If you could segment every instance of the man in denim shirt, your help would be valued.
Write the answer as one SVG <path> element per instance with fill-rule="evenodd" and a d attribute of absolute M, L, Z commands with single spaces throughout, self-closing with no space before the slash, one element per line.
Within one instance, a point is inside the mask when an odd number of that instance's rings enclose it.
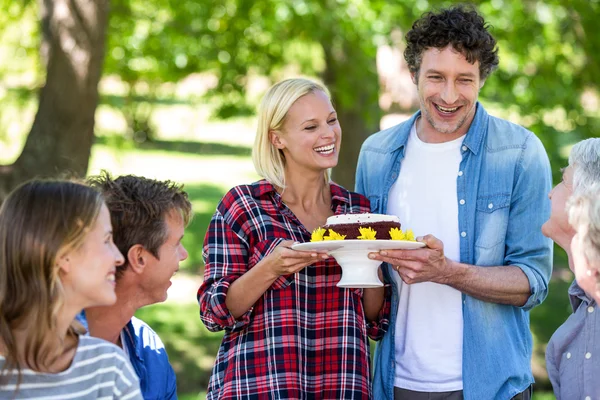
<path fill-rule="evenodd" d="M 519 126 L 489 115 L 477 99 L 486 78 L 498 65 L 496 43 L 483 19 L 476 11 L 461 6 L 423 15 L 406 35 L 407 45 L 405 56 L 420 98 L 420 111 L 407 121 L 371 136 L 362 146 L 357 169 L 357 191 L 369 197 L 373 212 L 399 215 L 404 227 L 412 229 L 428 247 L 416 250 L 389 250 L 370 254 L 371 258 L 386 262 L 383 269 L 385 280 L 392 288 L 392 308 L 389 330 L 377 347 L 374 360 L 374 399 L 450 399 L 487 400 L 530 399 L 533 380 L 531 369 L 532 339 L 529 328 L 529 310 L 543 301 L 547 294 L 552 254 L 551 242 L 539 231 L 550 212 L 546 196 L 551 186 L 550 164 L 542 144 L 534 134 Z"/>
<path fill-rule="evenodd" d="M 128 355 L 134 369 L 140 380 L 140 386 L 145 400 L 177 399 L 176 379 L 163 344 L 157 334 L 143 321 L 133 316 L 136 311 L 143 306 L 165 301 L 167 297 L 167 290 L 171 285 L 170 279 L 179 268 L 179 262 L 185 260 L 188 254 L 181 241 L 191 214 L 191 204 L 181 186 L 169 181 L 158 181 L 130 175 L 114 179 L 106 172 L 99 176 L 90 178 L 90 183 L 102 192 L 111 215 L 114 242 L 125 257 L 125 263 L 116 270 L 116 287 L 117 301 L 113 306 L 88 308 L 78 318 L 88 329 L 90 335 L 104 339 L 123 348 Z"/>

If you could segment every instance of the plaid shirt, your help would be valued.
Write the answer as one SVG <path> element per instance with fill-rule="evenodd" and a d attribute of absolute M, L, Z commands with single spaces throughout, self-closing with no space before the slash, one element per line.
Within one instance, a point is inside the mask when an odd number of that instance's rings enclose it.
<path fill-rule="evenodd" d="M 236 320 L 228 311 L 225 301 L 230 284 L 254 266 L 283 240 L 310 241 L 310 234 L 284 203 L 278 193 L 270 183 L 263 180 L 250 185 L 238 186 L 230 190 L 218 205 L 205 237 L 203 252 L 205 264 L 204 282 L 198 292 L 201 318 L 210 331 L 226 331 L 215 362 L 207 394 L 207 399 L 371 399 L 368 335 L 378 340 L 388 328 L 390 297 L 386 292 L 386 300 L 377 321 L 366 324 L 362 302 L 362 289 L 346 289 L 335 286 L 341 277 L 341 269 L 333 258 L 317 262 L 295 274 L 279 277 L 257 302 L 243 315 Z M 336 214 L 370 212 L 367 198 L 331 183 L 332 209 Z"/>

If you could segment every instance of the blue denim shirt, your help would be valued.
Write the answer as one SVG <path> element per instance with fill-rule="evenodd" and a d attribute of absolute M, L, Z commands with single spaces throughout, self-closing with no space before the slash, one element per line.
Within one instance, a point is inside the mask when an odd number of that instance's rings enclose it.
<path fill-rule="evenodd" d="M 531 370 L 532 338 L 529 328 L 529 310 L 546 299 L 552 266 L 552 242 L 541 234 L 541 225 L 549 218 L 550 206 L 547 195 L 551 188 L 551 176 L 548 158 L 541 142 L 533 133 L 519 126 L 492 116 L 478 102 L 476 113 L 461 148 L 462 158 L 457 179 L 457 196 L 466 202 L 459 206 L 460 262 L 481 266 L 497 266 L 510 265 L 520 267 L 529 280 L 531 294 L 523 308 L 486 302 L 463 294 L 463 392 L 465 400 L 509 399 L 526 389 L 534 381 Z M 372 212 L 386 214 L 389 190 L 398 177 L 410 129 L 421 113 L 417 112 L 408 121 L 370 136 L 362 146 L 357 167 L 356 191 L 370 198 Z M 394 373 L 394 335 L 397 307 L 392 307 L 389 330 L 378 344 L 375 352 L 373 391 L 375 400 L 393 399 Z M 398 289 L 391 278 L 392 268 L 386 264 L 383 268 L 385 280 L 392 285 L 392 304 L 398 304 Z"/>
<path fill-rule="evenodd" d="M 125 340 L 124 345 L 128 354 L 132 365 L 140 381 L 140 386 L 144 400 L 176 400 L 177 396 L 176 377 L 173 369 L 170 364 L 164 345 L 159 336 L 144 322 L 133 316 L 123 330 Z M 89 331 L 84 310 L 75 318 Z"/>

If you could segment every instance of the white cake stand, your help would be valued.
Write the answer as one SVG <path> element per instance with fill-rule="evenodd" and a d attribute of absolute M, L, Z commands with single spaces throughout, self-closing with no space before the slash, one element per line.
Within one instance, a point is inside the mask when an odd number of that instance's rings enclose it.
<path fill-rule="evenodd" d="M 329 254 L 334 257 L 342 269 L 342 278 L 337 284 L 338 287 L 349 288 L 371 288 L 384 286 L 378 276 L 378 268 L 381 262 L 376 260 L 372 260 L 368 258 L 368 253 L 386 249 L 416 249 L 426 246 L 421 242 L 390 240 L 343 240 L 339 241 L 327 241 L 296 244 L 291 247 L 295 250 L 312 251 L 325 251 Z"/>

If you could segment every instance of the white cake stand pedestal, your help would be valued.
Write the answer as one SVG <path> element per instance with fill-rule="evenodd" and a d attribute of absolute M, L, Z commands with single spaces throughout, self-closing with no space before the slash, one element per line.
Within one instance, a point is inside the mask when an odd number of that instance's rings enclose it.
<path fill-rule="evenodd" d="M 380 261 L 372 260 L 367 257 L 370 252 L 376 252 L 386 249 L 417 249 L 425 246 L 423 242 L 393 240 L 353 240 L 325 241 L 293 244 L 292 249 L 302 251 L 313 251 L 326 252 L 335 258 L 342 269 L 342 278 L 336 286 L 346 288 L 371 288 L 384 286 L 378 276 L 378 268 L 381 263 Z"/>
<path fill-rule="evenodd" d="M 378 276 L 378 271 L 381 261 L 368 259 L 368 254 L 374 250 L 362 249 L 355 250 L 346 249 L 342 250 L 335 250 L 328 253 L 334 257 L 342 269 L 342 278 L 337 284 L 338 287 L 347 288 L 369 288 L 382 287 L 383 285 Z"/>

